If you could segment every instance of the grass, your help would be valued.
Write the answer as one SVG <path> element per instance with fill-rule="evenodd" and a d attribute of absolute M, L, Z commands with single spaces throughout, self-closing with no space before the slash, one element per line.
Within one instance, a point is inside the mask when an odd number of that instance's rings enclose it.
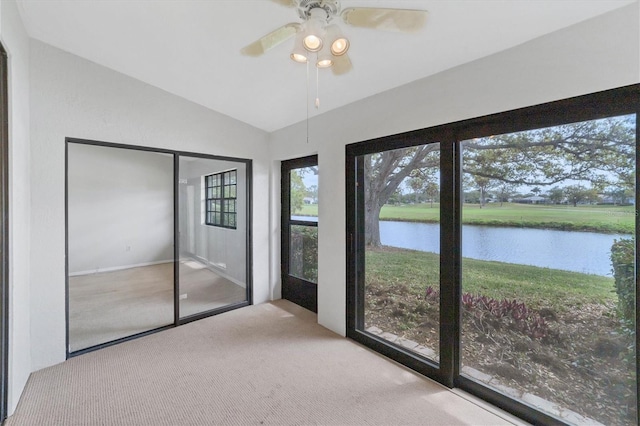
<path fill-rule="evenodd" d="M 463 292 L 486 296 L 498 299 L 515 299 L 535 309 L 546 308 L 561 312 L 579 307 L 583 304 L 613 302 L 617 301 L 612 278 L 530 266 L 489 261 L 482 261 L 463 258 L 462 267 Z M 413 294 L 422 295 L 428 286 L 439 288 L 439 266 L 440 256 L 432 253 L 391 248 L 384 248 L 366 251 L 366 277 L 368 282 L 375 281 L 393 285 L 405 285 Z"/>
<path fill-rule="evenodd" d="M 574 207 L 569 205 L 534 205 L 505 203 L 501 206 L 497 203 L 490 203 L 481 208 L 476 204 L 463 204 L 463 223 L 477 225 L 556 229 L 571 231 L 585 231 L 607 233 L 634 233 L 635 227 L 635 206 L 619 206 L 587 205 Z M 418 222 L 434 223 L 439 222 L 439 204 L 434 203 L 432 208 L 429 203 L 397 206 L 387 205 L 383 206 L 380 216 L 381 220 L 411 221 Z M 317 216 L 317 205 L 305 205 L 298 214 L 302 215 Z"/>

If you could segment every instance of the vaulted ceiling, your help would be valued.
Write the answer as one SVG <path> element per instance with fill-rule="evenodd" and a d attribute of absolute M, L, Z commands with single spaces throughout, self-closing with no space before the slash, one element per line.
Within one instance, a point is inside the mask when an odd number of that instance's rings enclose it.
<path fill-rule="evenodd" d="M 306 119 L 307 109 L 312 116 L 503 50 L 637 1 L 627 0 L 342 0 L 341 7 L 386 7 L 429 10 L 427 26 L 416 34 L 404 34 L 341 26 L 351 41 L 350 57 L 354 67 L 349 74 L 335 76 L 328 70 L 316 70 L 296 63 L 288 59 L 294 40 L 283 43 L 258 58 L 240 55 L 241 48 L 286 23 L 300 21 L 295 11 L 268 0 L 19 0 L 20 13 L 31 37 L 87 59 L 267 131 L 273 131 Z M 315 109 L 316 86 L 320 97 L 320 108 Z"/>

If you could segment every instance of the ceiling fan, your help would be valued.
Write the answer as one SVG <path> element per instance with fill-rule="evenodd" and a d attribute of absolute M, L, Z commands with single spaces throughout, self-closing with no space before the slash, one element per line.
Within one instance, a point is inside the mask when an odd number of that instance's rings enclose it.
<path fill-rule="evenodd" d="M 420 10 L 381 8 L 341 8 L 339 0 L 270 0 L 286 7 L 296 8 L 302 23 L 292 22 L 284 25 L 243 48 L 240 53 L 249 56 L 259 56 L 278 45 L 295 36 L 295 43 L 290 58 L 298 63 L 308 63 L 314 54 L 317 68 L 330 68 L 336 76 L 351 71 L 352 65 L 347 53 L 351 43 L 342 33 L 339 26 L 331 22 L 339 16 L 345 24 L 357 27 L 413 33 L 422 28 L 426 21 L 427 12 Z"/>

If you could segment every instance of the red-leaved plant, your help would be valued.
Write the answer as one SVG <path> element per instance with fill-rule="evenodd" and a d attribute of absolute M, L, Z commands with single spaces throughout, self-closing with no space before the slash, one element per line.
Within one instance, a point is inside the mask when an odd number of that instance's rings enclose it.
<path fill-rule="evenodd" d="M 515 300 L 499 300 L 485 296 L 475 295 L 468 293 L 463 293 L 461 299 L 461 304 L 464 310 L 475 315 L 477 318 L 481 318 L 485 312 L 498 319 L 504 318 L 513 320 L 516 327 L 522 332 L 533 338 L 538 339 L 547 336 L 548 332 L 548 326 L 544 319 L 536 312 L 526 307 L 525 303 L 520 303 Z M 426 300 L 435 301 L 439 300 L 440 292 L 429 285 L 426 290 L 425 294 Z"/>

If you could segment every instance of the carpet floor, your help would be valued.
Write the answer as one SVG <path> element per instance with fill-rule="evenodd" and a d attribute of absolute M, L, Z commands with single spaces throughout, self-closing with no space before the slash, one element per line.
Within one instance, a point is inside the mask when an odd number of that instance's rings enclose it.
<path fill-rule="evenodd" d="M 314 314 L 287 301 L 278 301 L 239 309 L 73 358 L 65 362 L 33 373 L 29 379 L 16 411 L 6 422 L 6 426 L 39 425 L 237 425 L 263 424 L 390 425 L 499 425 L 514 424 L 505 416 L 500 416 L 435 383 L 400 366 L 375 353 L 318 325 Z"/>

